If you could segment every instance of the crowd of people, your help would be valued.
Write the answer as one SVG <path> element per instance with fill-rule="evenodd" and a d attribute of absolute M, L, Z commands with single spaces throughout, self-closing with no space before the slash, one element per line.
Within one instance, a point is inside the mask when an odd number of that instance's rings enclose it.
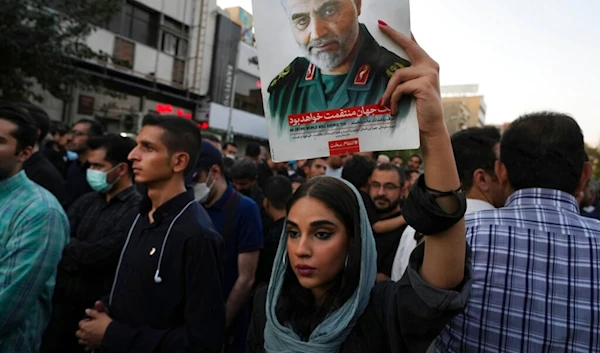
<path fill-rule="evenodd" d="M 285 162 L 273 162 L 266 147 L 249 143 L 242 156 L 236 145 L 202 133 L 192 121 L 179 117 L 147 115 L 135 140 L 106 132 L 96 120 L 80 120 L 69 129 L 52 122 L 44 111 L 34 105 L 0 100 L 0 353 L 104 352 L 108 353 L 193 352 L 257 353 L 262 352 L 585 352 L 600 351 L 600 217 L 598 184 L 590 180 L 592 168 L 586 157 L 582 132 L 573 118 L 561 113 L 541 112 L 521 116 L 502 134 L 494 127 L 468 128 L 449 137 L 442 112 L 437 65 L 414 41 L 381 24 L 379 29 L 407 51 L 413 66 L 395 72 L 380 103 L 395 111 L 401 95 L 415 96 L 422 150 L 405 161 L 399 156 L 368 152 Z"/>

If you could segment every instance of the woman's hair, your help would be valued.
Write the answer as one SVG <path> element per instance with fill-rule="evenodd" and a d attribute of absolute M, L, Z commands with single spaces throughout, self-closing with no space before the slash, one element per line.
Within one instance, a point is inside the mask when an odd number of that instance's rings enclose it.
<path fill-rule="evenodd" d="M 289 323 L 302 340 L 306 341 L 312 332 L 326 317 L 330 313 L 340 308 L 352 295 L 356 289 L 360 280 L 361 250 L 360 208 L 355 193 L 342 181 L 332 177 L 322 176 L 314 178 L 300 186 L 288 203 L 287 208 L 288 213 L 296 202 L 305 197 L 311 197 L 320 201 L 333 211 L 336 216 L 345 226 L 348 239 L 349 250 L 345 269 L 334 278 L 331 288 L 326 295 L 326 299 L 323 305 L 319 307 L 316 306 L 314 297 L 311 291 L 302 287 L 299 282 L 291 267 L 290 261 L 286 261 L 287 265 L 286 272 L 276 311 L 279 322 L 283 324 Z"/>

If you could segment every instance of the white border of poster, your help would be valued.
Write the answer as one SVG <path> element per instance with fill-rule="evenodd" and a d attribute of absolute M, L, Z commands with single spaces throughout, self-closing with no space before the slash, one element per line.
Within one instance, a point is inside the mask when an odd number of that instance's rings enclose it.
<path fill-rule="evenodd" d="M 403 97 L 398 114 L 392 116 L 388 107 L 380 106 L 379 101 L 389 79 L 397 69 L 410 65 L 407 54 L 378 29 L 378 19 L 404 34 L 410 36 L 409 0 L 253 0 L 253 10 L 265 115 L 267 122 L 272 159 L 277 162 L 359 152 L 411 149 L 420 147 L 415 102 L 411 97 Z M 348 17 L 348 6 L 354 7 L 352 15 Z M 356 44 L 344 45 L 348 40 Z"/>

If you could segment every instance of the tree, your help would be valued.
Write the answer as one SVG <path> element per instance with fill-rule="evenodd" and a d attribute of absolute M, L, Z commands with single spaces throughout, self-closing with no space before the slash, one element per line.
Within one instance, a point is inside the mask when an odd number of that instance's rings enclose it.
<path fill-rule="evenodd" d="M 600 179 L 600 147 L 593 147 L 586 144 L 585 147 L 589 160 L 593 167 L 593 172 L 592 179 L 596 180 Z"/>
<path fill-rule="evenodd" d="M 24 100 L 34 99 L 41 102 L 42 98 L 32 90 L 36 83 L 56 97 L 62 99 L 68 99 L 70 87 L 74 85 L 86 87 L 97 85 L 93 78 L 76 70 L 76 63 L 81 60 L 100 59 L 106 60 L 106 55 L 94 52 L 84 41 L 95 28 L 95 24 L 105 23 L 121 8 L 122 0 L 0 0 L 0 64 L 0 93 L 5 99 Z"/>

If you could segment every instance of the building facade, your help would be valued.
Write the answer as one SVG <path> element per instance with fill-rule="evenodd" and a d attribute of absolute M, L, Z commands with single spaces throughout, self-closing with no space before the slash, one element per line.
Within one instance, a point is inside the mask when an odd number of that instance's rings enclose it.
<path fill-rule="evenodd" d="M 478 85 L 456 85 L 452 86 L 442 86 L 442 97 L 443 109 L 447 127 L 451 134 L 467 128 L 481 126 L 485 125 L 485 119 L 487 107 L 484 101 L 483 95 L 479 94 L 479 89 Z"/>

